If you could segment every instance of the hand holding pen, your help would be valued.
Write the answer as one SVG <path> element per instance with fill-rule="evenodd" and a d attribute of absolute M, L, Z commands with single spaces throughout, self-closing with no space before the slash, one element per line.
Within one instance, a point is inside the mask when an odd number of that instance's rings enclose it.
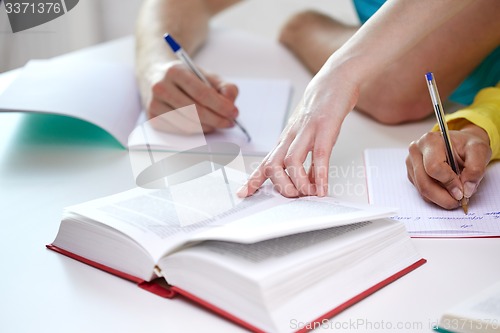
<path fill-rule="evenodd" d="M 211 84 L 211 88 L 200 80 L 185 64 L 172 54 L 162 49 L 158 50 L 152 50 L 153 56 L 161 59 L 155 67 L 149 68 L 147 73 L 141 74 L 148 79 L 143 82 L 141 87 L 148 117 L 153 118 L 170 111 L 195 103 L 204 133 L 208 133 L 220 128 L 229 128 L 235 126 L 234 122 L 239 112 L 235 105 L 235 101 L 238 95 L 238 88 L 233 84 L 220 79 L 216 75 L 206 74 L 206 77 Z M 180 117 L 171 123 L 161 123 L 161 129 L 170 132 L 189 134 L 196 131 L 199 127 L 199 121 L 197 125 L 192 120 L 186 117 Z"/>
<path fill-rule="evenodd" d="M 214 88 L 223 95 L 223 91 L 219 91 L 217 88 L 217 82 L 210 82 L 206 76 L 200 71 L 189 56 L 175 40 L 171 35 L 165 33 L 164 38 L 165 40 L 175 54 L 183 64 L 185 64 L 208 89 Z M 248 142 L 252 139 L 246 129 L 236 120 L 237 112 L 236 106 L 234 109 L 236 111 L 231 114 L 225 114 L 225 108 L 219 110 L 214 103 L 214 108 L 212 111 L 212 116 L 223 119 L 220 127 L 230 127 L 233 123 L 239 127 L 246 137 Z M 234 103 L 236 96 L 230 100 Z M 230 126 L 228 126 L 227 121 L 232 122 Z M 202 117 L 199 118 L 202 120 L 202 125 L 208 125 L 203 123 Z"/>
<path fill-rule="evenodd" d="M 454 173 L 459 177 L 461 171 L 458 163 L 455 156 L 455 152 L 453 149 L 451 140 L 442 105 L 436 83 L 432 72 L 426 73 L 426 78 L 430 95 L 433 105 L 436 117 L 444 144 L 445 151 L 446 155 L 446 161 Z M 461 194 L 457 192 L 456 196 L 460 203 L 465 214 L 467 214 L 468 210 L 468 198 L 463 195 L 463 190 Z M 451 191 L 456 191 L 454 187 Z M 459 200 L 458 198 L 461 196 Z"/>
<path fill-rule="evenodd" d="M 476 191 L 483 177 L 491 157 L 492 152 L 490 147 L 488 134 L 481 128 L 463 119 L 452 124 L 453 130 L 449 131 L 443 114 L 443 110 L 433 75 L 429 72 L 426 77 L 440 132 L 430 132 L 425 134 L 419 139 L 411 143 L 406 163 L 409 178 L 426 201 L 433 202 L 446 209 L 454 209 L 461 206 L 466 214 L 468 210 L 468 202 L 470 198 Z"/>

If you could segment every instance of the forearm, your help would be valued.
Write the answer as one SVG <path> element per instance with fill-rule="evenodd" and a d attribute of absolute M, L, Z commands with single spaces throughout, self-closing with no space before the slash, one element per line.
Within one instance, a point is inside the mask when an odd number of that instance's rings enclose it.
<path fill-rule="evenodd" d="M 355 84 L 359 85 L 380 74 L 384 69 L 404 56 L 410 50 L 430 34 L 466 8 L 474 0 L 424 0 L 416 1 L 392 0 L 386 2 L 371 19 L 366 22 L 341 48 L 330 57 L 321 71 L 331 77 L 330 73 L 339 73 L 344 77 L 348 75 L 350 80 L 354 80 Z M 341 70 L 346 67 L 348 73 Z"/>
<path fill-rule="evenodd" d="M 212 16 L 238 1 L 239 0 L 145 0 L 138 15 L 136 27 L 136 72 L 139 79 L 140 88 L 143 95 L 150 89 L 150 84 L 154 77 L 161 69 L 161 65 L 176 59 L 163 40 L 162 36 L 167 32 L 173 35 L 189 54 L 193 54 L 201 46 L 207 35 L 209 22 Z"/>
<path fill-rule="evenodd" d="M 136 55 L 139 62 L 139 67 L 148 65 L 148 63 L 160 60 L 170 60 L 174 59 L 173 55 L 169 53 L 162 38 L 163 34 L 167 32 L 173 34 L 175 37 L 189 53 L 193 52 L 202 42 L 206 35 L 210 14 L 204 0 L 145 0 L 141 8 L 137 19 L 136 32 Z"/>

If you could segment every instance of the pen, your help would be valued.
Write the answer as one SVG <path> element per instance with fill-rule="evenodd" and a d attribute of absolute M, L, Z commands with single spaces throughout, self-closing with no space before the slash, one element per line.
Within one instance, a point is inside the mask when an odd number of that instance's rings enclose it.
<path fill-rule="evenodd" d="M 434 108 L 435 113 L 442 136 L 444 141 L 447 159 L 448 163 L 454 172 L 458 175 L 460 175 L 460 170 L 456 161 L 454 157 L 452 146 L 447 125 L 444 118 L 444 113 L 441 101 L 439 95 L 436 83 L 432 71 L 425 74 L 429 91 Z M 461 200 L 461 205 L 464 212 L 466 215 L 468 212 L 468 199 L 464 196 Z"/>
<path fill-rule="evenodd" d="M 186 64 L 201 81 L 203 81 L 206 85 L 211 86 L 211 85 L 207 78 L 203 74 L 197 67 L 189 56 L 175 40 L 171 35 L 167 33 L 163 36 L 165 40 L 172 50 L 180 60 Z M 245 135 L 247 137 L 247 141 L 250 142 L 251 138 L 247 130 L 235 119 L 234 122 L 241 130 Z"/>

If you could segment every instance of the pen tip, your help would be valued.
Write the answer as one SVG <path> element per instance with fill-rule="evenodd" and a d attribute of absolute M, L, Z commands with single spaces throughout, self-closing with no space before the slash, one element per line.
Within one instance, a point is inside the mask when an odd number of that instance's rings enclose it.
<path fill-rule="evenodd" d="M 234 122 L 240 129 L 246 137 L 247 138 L 247 142 L 251 142 L 251 137 L 246 129 L 236 120 L 234 120 Z"/>
<path fill-rule="evenodd" d="M 467 198 L 463 197 L 461 201 L 461 206 L 466 216 L 468 213 L 468 202 L 469 200 Z"/>

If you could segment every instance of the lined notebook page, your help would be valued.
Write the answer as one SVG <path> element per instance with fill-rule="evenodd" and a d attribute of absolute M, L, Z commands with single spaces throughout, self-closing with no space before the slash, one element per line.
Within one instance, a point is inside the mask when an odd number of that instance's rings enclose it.
<path fill-rule="evenodd" d="M 441 208 L 433 204 L 424 201 L 416 189 L 408 180 L 405 162 L 407 154 L 407 149 L 369 149 L 364 152 L 367 175 L 367 184 L 370 203 L 397 208 L 398 214 L 392 218 L 404 222 L 411 237 L 485 237 L 500 236 L 500 162 L 495 162 L 490 164 L 477 192 L 473 195 L 469 203 L 469 211 L 466 216 L 461 208 L 450 211 Z"/>

